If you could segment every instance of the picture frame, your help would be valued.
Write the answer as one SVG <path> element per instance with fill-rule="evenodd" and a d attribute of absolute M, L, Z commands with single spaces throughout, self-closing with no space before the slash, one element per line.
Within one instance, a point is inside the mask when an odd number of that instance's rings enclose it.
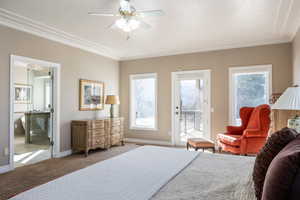
<path fill-rule="evenodd" d="M 33 89 L 32 85 L 26 84 L 15 83 L 14 86 L 14 103 L 17 104 L 30 104 L 32 103 Z"/>
<path fill-rule="evenodd" d="M 82 111 L 88 111 L 103 110 L 104 108 L 104 83 L 105 82 L 80 79 L 79 94 L 79 110 Z"/>

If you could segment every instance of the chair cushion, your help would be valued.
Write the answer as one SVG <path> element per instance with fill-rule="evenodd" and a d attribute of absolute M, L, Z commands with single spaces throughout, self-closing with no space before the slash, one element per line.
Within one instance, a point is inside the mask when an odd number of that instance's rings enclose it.
<path fill-rule="evenodd" d="M 264 146 L 260 151 L 256 158 L 254 167 L 253 172 L 253 178 L 255 190 L 255 194 L 258 200 L 260 200 L 262 195 L 263 186 L 266 174 L 269 166 L 272 161 L 277 154 L 290 142 L 295 139 L 297 134 L 298 134 L 295 130 L 286 128 L 283 129 L 271 135 Z"/>
<path fill-rule="evenodd" d="M 223 134 L 218 134 L 218 140 L 223 143 L 228 145 L 235 146 L 240 146 L 241 142 L 241 137 L 242 137 L 241 135 L 237 135 Z"/>
<path fill-rule="evenodd" d="M 297 176 L 298 172 L 300 168 L 300 137 L 293 140 L 281 150 L 278 154 L 272 161 L 267 172 L 264 184 L 262 196 L 262 200 L 289 200 L 290 198 L 293 185 L 294 181 Z"/>

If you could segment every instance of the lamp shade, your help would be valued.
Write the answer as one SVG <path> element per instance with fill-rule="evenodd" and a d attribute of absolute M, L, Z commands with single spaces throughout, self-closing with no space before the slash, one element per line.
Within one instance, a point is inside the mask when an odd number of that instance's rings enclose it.
<path fill-rule="evenodd" d="M 289 110 L 300 110 L 300 87 L 296 86 L 294 87 L 290 87 L 285 90 L 285 91 L 276 102 L 272 107 L 272 109 Z"/>
<path fill-rule="evenodd" d="M 120 104 L 119 97 L 116 95 L 108 95 L 107 94 L 105 103 L 108 104 Z"/>

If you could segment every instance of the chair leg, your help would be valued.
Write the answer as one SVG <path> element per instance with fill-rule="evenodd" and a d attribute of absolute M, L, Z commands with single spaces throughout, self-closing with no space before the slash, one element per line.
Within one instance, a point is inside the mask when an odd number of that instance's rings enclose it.
<path fill-rule="evenodd" d="M 187 143 L 186 146 L 187 150 L 189 150 L 189 143 Z"/>
<path fill-rule="evenodd" d="M 221 153 L 222 152 L 222 148 L 220 147 L 218 147 L 218 153 Z"/>

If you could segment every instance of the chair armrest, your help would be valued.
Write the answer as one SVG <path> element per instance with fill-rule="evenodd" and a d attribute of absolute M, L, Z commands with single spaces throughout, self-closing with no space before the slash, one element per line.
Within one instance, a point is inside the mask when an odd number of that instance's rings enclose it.
<path fill-rule="evenodd" d="M 245 131 L 244 129 L 243 136 L 248 138 L 259 137 L 264 137 L 266 136 L 262 135 L 262 130 L 256 129 L 246 129 Z"/>
<path fill-rule="evenodd" d="M 243 128 L 240 126 L 227 126 L 227 134 L 238 135 L 242 135 L 243 132 Z"/>

